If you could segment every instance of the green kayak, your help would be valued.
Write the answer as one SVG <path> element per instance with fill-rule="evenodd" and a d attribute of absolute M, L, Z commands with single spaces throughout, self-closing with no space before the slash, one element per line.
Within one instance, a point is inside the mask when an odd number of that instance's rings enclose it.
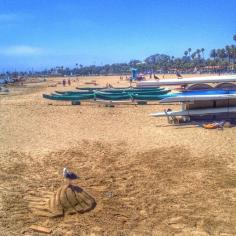
<path fill-rule="evenodd" d="M 95 93 L 92 91 L 54 91 L 58 94 L 69 95 L 80 95 L 91 94 Z"/>
<path fill-rule="evenodd" d="M 87 100 L 94 99 L 94 94 L 77 95 L 70 96 L 66 95 L 59 95 L 53 94 L 51 95 L 43 94 L 43 98 L 52 100 L 65 101 L 74 101 Z"/>
<path fill-rule="evenodd" d="M 155 92 L 165 90 L 165 88 L 156 88 L 152 89 L 154 88 L 150 89 L 136 89 L 130 88 L 132 89 L 107 89 L 101 90 L 101 92 L 112 93 L 128 93 L 143 92 Z"/>
<path fill-rule="evenodd" d="M 131 96 L 130 95 L 125 93 L 126 94 L 108 94 L 100 92 L 96 92 L 95 94 L 95 98 L 97 99 L 106 100 L 111 100 L 109 101 L 116 100 L 116 101 L 123 100 L 127 100 L 131 99 Z"/>
<path fill-rule="evenodd" d="M 171 94 L 155 95 L 143 95 L 133 94 L 132 96 L 133 100 L 137 100 L 148 101 L 155 101 L 163 99 L 171 96 Z"/>
<path fill-rule="evenodd" d="M 171 90 L 169 90 L 163 89 L 165 90 L 153 91 L 145 91 L 131 92 L 127 92 L 132 95 L 134 94 L 141 95 L 160 95 L 169 93 Z"/>
<path fill-rule="evenodd" d="M 95 91 L 95 94 L 99 94 L 109 96 L 116 96 L 120 95 L 121 96 L 126 95 L 130 95 L 132 96 L 133 94 L 144 95 L 160 95 L 165 94 L 171 91 L 172 90 L 168 90 L 164 89 L 165 90 L 158 90 L 152 91 L 154 90 L 146 91 L 122 91 L 118 93 L 118 92 L 115 93 L 103 91 Z"/>
<path fill-rule="evenodd" d="M 86 90 L 90 91 L 93 90 L 91 91 L 95 90 L 99 90 L 106 89 L 106 87 L 76 87 L 76 89 L 81 90 Z"/>

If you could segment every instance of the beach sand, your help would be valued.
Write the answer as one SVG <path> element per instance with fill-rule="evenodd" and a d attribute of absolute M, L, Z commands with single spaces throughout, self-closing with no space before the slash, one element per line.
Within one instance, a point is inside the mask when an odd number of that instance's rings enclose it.
<path fill-rule="evenodd" d="M 55 87 L 47 87 L 63 79 L 55 78 L 43 83 L 26 85 L 25 88 L 9 88 L 17 92 L 0 97 L 0 191 L 0 230 L 3 235 L 19 235 L 25 233 L 29 235 L 35 235 L 28 229 L 30 225 L 34 224 L 51 228 L 54 235 L 88 235 L 93 233 L 97 235 L 220 235 L 236 235 L 236 128 L 226 128 L 222 130 L 207 130 L 194 126 L 172 126 L 168 124 L 166 118 L 153 118 L 148 115 L 153 112 L 162 111 L 166 108 L 178 109 L 179 105 L 160 105 L 156 102 L 146 105 L 120 105 L 113 108 L 87 102 L 79 106 L 73 106 L 67 102 L 56 102 L 43 99 L 41 93 L 49 93 L 58 90 L 71 90 L 78 86 L 90 86 L 83 83 L 95 79 L 100 87 L 109 83 L 115 86 L 127 86 L 129 81 L 120 81 L 118 76 L 99 77 L 78 77 L 79 81 L 73 82 L 71 87 L 64 87 L 60 84 Z M 54 192 L 63 183 L 62 170 L 64 166 L 79 174 L 82 178 L 77 183 L 96 199 L 97 205 L 95 209 L 82 215 L 68 215 L 64 217 L 51 219 L 33 215 L 29 206 L 29 197 L 42 196 L 46 192 Z"/>

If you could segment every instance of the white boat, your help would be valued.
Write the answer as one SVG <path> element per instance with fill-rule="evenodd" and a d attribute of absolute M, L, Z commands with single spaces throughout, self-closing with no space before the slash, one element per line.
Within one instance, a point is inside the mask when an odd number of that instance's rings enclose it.
<path fill-rule="evenodd" d="M 195 116 L 212 115 L 224 113 L 236 113 L 236 107 L 226 107 L 222 108 L 207 108 L 203 109 L 185 110 L 177 111 L 167 110 L 163 112 L 154 113 L 150 114 L 150 116 L 157 117 L 163 117 L 170 116 L 174 117 L 179 116 Z"/>
<path fill-rule="evenodd" d="M 206 101 L 223 100 L 236 99 L 236 94 L 219 94 L 217 95 L 206 95 L 184 96 L 168 97 L 161 100 L 160 99 L 160 103 L 165 103 L 182 102 L 189 102 L 202 101 Z"/>
<path fill-rule="evenodd" d="M 195 77 L 189 78 L 171 79 L 151 80 L 147 81 L 143 81 L 137 82 L 136 86 L 139 87 L 151 87 L 166 86 L 185 85 L 193 84 L 212 83 L 229 83 L 236 82 L 236 75 L 223 75 L 221 76 L 215 76 Z"/>

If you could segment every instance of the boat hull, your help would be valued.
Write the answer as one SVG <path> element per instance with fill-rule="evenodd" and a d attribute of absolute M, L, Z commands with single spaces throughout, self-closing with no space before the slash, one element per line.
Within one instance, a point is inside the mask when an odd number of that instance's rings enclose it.
<path fill-rule="evenodd" d="M 125 94 L 123 95 L 121 94 L 115 95 L 100 93 L 95 93 L 95 97 L 96 99 L 105 100 L 111 100 L 109 101 L 116 100 L 114 101 L 123 100 L 128 100 L 132 98 L 129 94 Z"/>
<path fill-rule="evenodd" d="M 133 94 L 132 96 L 133 100 L 146 101 L 157 101 L 161 100 L 170 96 L 172 96 L 171 94 L 153 95 L 143 95 Z"/>
<path fill-rule="evenodd" d="M 186 102 L 205 101 L 225 100 L 230 99 L 236 99 L 236 91 L 234 90 L 208 90 L 206 91 L 191 91 L 179 93 L 178 92 L 175 96 L 169 97 L 160 101 L 160 103 L 164 103 L 181 102 Z"/>
<path fill-rule="evenodd" d="M 76 101 L 87 100 L 94 99 L 94 94 L 88 95 L 73 96 L 59 95 L 51 95 L 43 94 L 43 98 L 51 100 L 64 101 Z"/>
<path fill-rule="evenodd" d="M 236 113 L 236 107 L 226 107 L 222 108 L 216 108 L 198 109 L 190 110 L 174 111 L 170 111 L 154 113 L 150 114 L 150 116 L 157 117 L 175 116 L 200 116 L 213 115 L 225 113 Z"/>
<path fill-rule="evenodd" d="M 188 78 L 174 79 L 170 79 L 154 80 L 137 82 L 137 87 L 141 88 L 148 87 L 167 86 L 184 85 L 193 84 L 212 83 L 225 83 L 236 82 L 236 75 L 225 75 L 221 76 L 214 76 L 198 77 Z"/>

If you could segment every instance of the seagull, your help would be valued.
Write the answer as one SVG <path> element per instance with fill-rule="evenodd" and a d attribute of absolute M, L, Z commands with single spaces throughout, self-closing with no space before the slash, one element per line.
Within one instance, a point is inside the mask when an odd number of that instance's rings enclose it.
<path fill-rule="evenodd" d="M 159 80 L 159 77 L 154 74 L 154 78 L 158 80 Z"/>
<path fill-rule="evenodd" d="M 66 168 L 64 168 L 63 171 L 63 177 L 67 180 L 68 180 L 70 186 L 72 180 L 80 179 L 79 178 L 79 176 L 78 176 L 74 173 L 70 171 Z"/>

